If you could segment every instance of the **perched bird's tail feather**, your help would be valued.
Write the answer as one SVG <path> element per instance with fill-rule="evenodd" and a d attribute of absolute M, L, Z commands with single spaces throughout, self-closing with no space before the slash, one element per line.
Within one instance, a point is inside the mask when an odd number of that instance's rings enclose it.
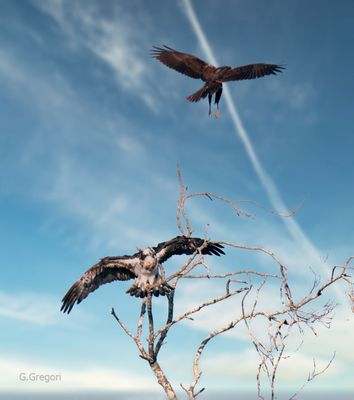
<path fill-rule="evenodd" d="M 160 295 L 163 296 L 169 294 L 173 289 L 170 285 L 166 283 L 162 283 L 162 284 L 156 287 L 151 290 L 139 287 L 139 286 L 134 284 L 128 289 L 126 293 L 128 293 L 132 296 L 143 298 L 147 296 L 150 293 L 157 297 Z"/>

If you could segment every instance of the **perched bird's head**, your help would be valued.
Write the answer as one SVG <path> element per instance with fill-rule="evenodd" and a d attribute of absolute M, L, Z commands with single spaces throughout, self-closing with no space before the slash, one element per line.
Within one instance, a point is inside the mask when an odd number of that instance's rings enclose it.
<path fill-rule="evenodd" d="M 148 247 L 142 250 L 142 257 L 143 259 L 147 257 L 148 256 L 154 257 L 156 255 L 155 252 L 151 247 Z"/>
<path fill-rule="evenodd" d="M 141 255 L 141 264 L 144 269 L 150 271 L 155 269 L 157 265 L 158 261 L 156 257 L 156 253 L 155 252 L 152 248 L 148 247 L 148 248 L 143 249 Z"/>

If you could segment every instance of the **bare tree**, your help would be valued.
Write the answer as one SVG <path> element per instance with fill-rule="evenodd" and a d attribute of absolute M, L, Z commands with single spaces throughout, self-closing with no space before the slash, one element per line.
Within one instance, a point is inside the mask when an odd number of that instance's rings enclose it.
<path fill-rule="evenodd" d="M 166 322 L 163 326 L 156 328 L 154 322 L 153 303 L 151 295 L 143 299 L 135 333 L 131 332 L 112 308 L 112 315 L 126 334 L 135 342 L 141 357 L 147 362 L 169 399 L 177 399 L 176 388 L 173 388 L 158 360 L 158 356 L 168 334 L 172 327 L 204 309 L 233 297 L 239 296 L 239 312 L 226 325 L 213 327 L 211 331 L 201 342 L 196 351 L 193 363 L 193 378 L 189 386 L 180 385 L 189 400 L 196 399 L 206 388 L 197 388 L 201 377 L 200 360 L 208 343 L 216 337 L 243 324 L 246 326 L 249 337 L 259 357 L 256 378 L 259 399 L 265 399 L 263 392 L 264 386 L 262 378 L 266 378 L 270 392 L 270 399 L 275 399 L 277 376 L 280 362 L 290 356 L 285 354 L 291 335 L 297 335 L 300 339 L 298 350 L 302 346 L 304 330 L 308 329 L 315 334 L 318 325 L 331 326 L 335 304 L 328 302 L 313 309 L 308 308 L 331 287 L 340 283 L 346 285 L 354 313 L 354 295 L 353 285 L 349 272 L 354 269 L 351 265 L 354 256 L 349 257 L 343 265 L 334 266 L 330 277 L 321 284 L 318 276 L 314 273 L 313 286 L 301 297 L 296 300 L 292 294 L 287 268 L 276 256 L 273 252 L 262 247 L 252 247 L 227 241 L 217 241 L 213 242 L 238 250 L 263 253 L 277 266 L 278 273 L 274 274 L 247 269 L 211 274 L 202 253 L 206 242 L 175 272 L 167 277 L 163 269 L 160 276 L 175 289 L 167 296 L 168 304 Z M 187 280 L 224 280 L 224 290 L 218 297 L 214 297 L 174 317 L 174 296 L 180 281 Z M 211 200 L 215 199 L 224 202 L 238 215 L 253 217 L 241 208 L 240 204 L 250 203 L 259 206 L 254 201 L 231 201 L 211 192 L 188 193 L 182 179 L 179 166 L 177 170 L 180 189 L 176 218 L 179 231 L 186 236 L 192 236 L 193 230 L 185 206 L 190 199 L 197 197 L 205 197 Z M 269 311 L 260 299 L 260 294 L 269 280 L 279 288 L 280 307 Z M 294 399 L 307 384 L 328 369 L 334 360 L 334 353 L 325 367 L 319 370 L 313 360 L 313 370 L 309 372 L 308 379 L 290 399 Z M 253 328 L 255 320 L 264 320 L 268 326 L 266 339 L 258 337 Z M 196 274 L 195 269 L 199 266 L 205 267 L 208 272 L 204 274 Z M 143 336 L 143 324 L 147 323 L 147 336 Z M 282 217 L 292 216 L 296 211 L 292 211 Z M 158 281 L 151 289 L 160 284 Z"/>

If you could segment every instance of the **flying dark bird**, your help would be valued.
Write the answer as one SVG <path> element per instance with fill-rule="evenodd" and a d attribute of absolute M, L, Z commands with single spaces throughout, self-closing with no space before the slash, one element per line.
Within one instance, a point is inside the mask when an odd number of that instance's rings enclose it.
<path fill-rule="evenodd" d="M 141 298 L 145 297 L 150 293 L 156 296 L 168 294 L 173 288 L 163 281 L 160 272 L 160 265 L 173 255 L 180 255 L 182 254 L 191 255 L 206 242 L 205 246 L 201 250 L 202 254 L 219 256 L 224 254 L 222 245 L 216 243 L 212 243 L 199 238 L 194 238 L 182 236 L 178 236 L 168 241 L 160 243 L 155 247 L 149 247 L 139 250 L 136 254 L 130 255 L 106 257 L 102 259 L 96 264 L 85 272 L 79 280 L 75 282 L 65 295 L 62 301 L 61 311 L 70 313 L 75 303 L 79 304 L 83 300 L 92 292 L 102 285 L 117 280 L 121 281 L 135 279 L 134 283 L 127 291 L 130 295 Z M 150 287 L 157 284 L 154 288 Z"/>
<path fill-rule="evenodd" d="M 165 65 L 175 70 L 192 78 L 198 79 L 202 79 L 205 83 L 203 87 L 191 95 L 186 99 L 194 103 L 208 96 L 209 104 L 209 118 L 211 114 L 211 103 L 213 94 L 215 94 L 215 103 L 217 106 L 216 118 L 220 116 L 219 107 L 219 102 L 222 94 L 223 86 L 223 82 L 260 78 L 267 75 L 275 75 L 281 72 L 285 67 L 280 65 L 272 64 L 251 64 L 234 68 L 229 66 L 216 67 L 207 63 L 195 56 L 177 51 L 167 46 L 162 48 L 154 46 L 151 51 L 151 55 Z"/>

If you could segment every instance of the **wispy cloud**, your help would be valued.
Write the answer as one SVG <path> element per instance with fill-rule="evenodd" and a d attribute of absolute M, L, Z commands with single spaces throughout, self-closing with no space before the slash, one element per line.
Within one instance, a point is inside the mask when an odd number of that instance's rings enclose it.
<path fill-rule="evenodd" d="M 48 296 L 31 293 L 15 292 L 8 293 L 2 291 L 0 294 L 0 317 L 11 319 L 28 323 L 41 326 L 53 325 L 59 322 L 61 316 L 58 310 L 58 300 Z"/>
<path fill-rule="evenodd" d="M 100 60 L 108 66 L 114 73 L 119 89 L 125 90 L 134 96 L 138 97 L 154 112 L 158 112 L 159 106 L 157 98 L 153 96 L 154 90 L 152 71 L 146 62 L 148 50 L 150 46 L 147 39 L 149 28 L 147 21 L 140 16 L 134 14 L 134 19 L 120 4 L 116 2 L 109 15 L 104 15 L 99 5 L 89 1 L 83 8 L 65 0 L 57 0 L 53 2 L 45 3 L 38 1 L 34 2 L 41 10 L 52 17 L 58 24 L 64 33 L 69 37 L 71 46 L 83 46 L 88 49 Z M 139 18 L 139 29 L 135 29 Z"/>
<path fill-rule="evenodd" d="M 224 89 L 226 104 L 235 128 L 235 134 L 239 137 L 245 148 L 246 152 L 257 175 L 266 192 L 271 203 L 275 210 L 282 213 L 287 212 L 288 209 L 285 204 L 274 181 L 263 166 L 258 156 L 255 148 L 244 126 L 227 85 Z M 294 218 L 283 218 L 284 223 L 291 236 L 308 255 L 315 265 L 318 265 L 321 259 L 321 253 L 307 236 L 300 226 Z M 190 0 L 183 0 L 184 10 L 192 28 L 209 62 L 215 65 L 219 65 L 214 55 L 210 45 L 197 17 Z M 337 286 L 335 286 L 336 294 L 343 304 L 345 299 L 342 293 Z M 327 277 L 329 273 L 327 269 L 323 269 Z M 300 98 L 298 102 L 302 102 Z"/>
<path fill-rule="evenodd" d="M 296 84 L 291 85 L 280 80 L 274 80 L 268 81 L 267 85 L 272 94 L 272 97 L 281 101 L 285 102 L 290 105 L 293 110 L 299 110 L 303 111 L 308 105 L 315 97 L 315 90 L 311 82 L 300 82 Z"/>

